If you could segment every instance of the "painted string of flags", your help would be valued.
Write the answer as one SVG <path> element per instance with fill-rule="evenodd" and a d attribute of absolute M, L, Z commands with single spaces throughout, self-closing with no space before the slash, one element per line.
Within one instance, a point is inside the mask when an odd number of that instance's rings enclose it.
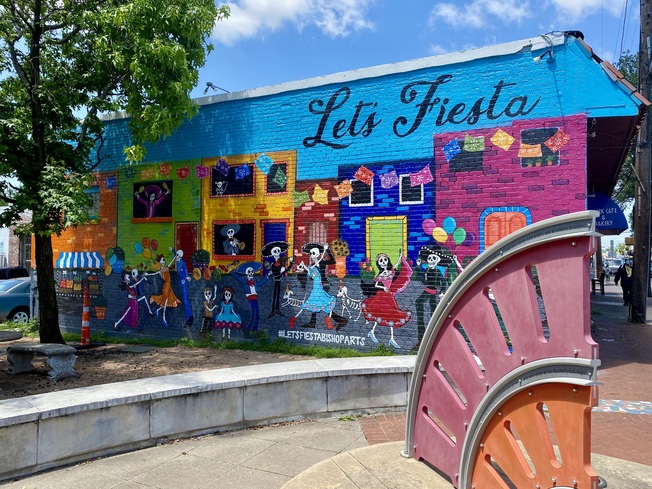
<path fill-rule="evenodd" d="M 560 128 L 555 133 L 541 144 L 528 144 L 521 141 L 517 153 L 519 158 L 537 158 L 542 156 L 543 152 L 542 146 L 546 146 L 552 153 L 556 153 L 570 141 L 570 137 Z M 486 137 L 466 134 L 462 142 L 456 136 L 440 149 L 448 162 L 463 151 L 468 152 L 483 152 L 486 146 Z M 322 205 L 327 205 L 329 201 L 329 191 L 316 183 L 311 190 L 293 191 L 294 206 L 298 207 L 309 201 Z M 517 138 L 502 129 L 498 129 L 488 140 L 496 147 L 506 151 L 510 150 Z M 434 179 L 429 164 L 420 170 L 409 174 L 411 187 L 432 183 Z M 146 180 L 169 175 L 172 169 L 170 164 L 162 163 L 156 168 L 147 168 L 140 171 L 140 179 Z M 395 169 L 378 175 L 381 188 L 389 190 L 401 183 Z M 256 168 L 266 176 L 274 165 L 274 160 L 263 152 L 253 160 Z M 376 174 L 364 166 L 360 166 L 354 175 L 354 179 L 370 186 Z M 347 198 L 353 191 L 351 180 L 346 179 L 333 187 L 339 200 Z M 233 167 L 236 180 L 242 180 L 251 174 L 250 165 L 244 164 Z M 232 168 L 223 156 L 216 163 L 214 168 L 226 177 Z M 195 176 L 201 179 L 209 177 L 212 168 L 198 164 L 195 168 Z M 275 172 L 274 181 L 279 187 L 284 187 L 289 177 L 280 169 Z M 181 181 L 190 175 L 190 168 L 186 165 L 175 172 Z M 127 178 L 134 179 L 137 171 L 130 166 L 125 169 Z M 109 189 L 116 185 L 115 177 L 109 177 L 106 182 Z"/>

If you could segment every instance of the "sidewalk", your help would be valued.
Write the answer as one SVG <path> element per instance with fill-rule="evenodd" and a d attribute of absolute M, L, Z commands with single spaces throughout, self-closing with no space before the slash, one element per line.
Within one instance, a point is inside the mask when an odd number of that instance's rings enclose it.
<path fill-rule="evenodd" d="M 404 444 L 405 413 L 387 413 L 354 419 L 344 418 L 292 423 L 177 441 L 156 447 L 110 457 L 56 470 L 2 485 L 7 487 L 48 489 L 89 487 L 108 488 L 217 488 L 260 489 L 286 488 L 365 487 L 429 487 L 447 489 L 452 487 L 424 464 L 399 456 Z M 593 334 L 601 349 L 602 366 L 599 371 L 601 405 L 592 414 L 592 441 L 593 467 L 607 480 L 609 489 L 652 488 L 652 392 L 649 381 L 652 376 L 652 325 L 627 323 L 627 308 L 622 305 L 620 288 L 607 283 L 604 296 L 599 294 L 591 298 L 594 321 Z M 652 324 L 652 305 L 648 310 L 647 319 Z"/>

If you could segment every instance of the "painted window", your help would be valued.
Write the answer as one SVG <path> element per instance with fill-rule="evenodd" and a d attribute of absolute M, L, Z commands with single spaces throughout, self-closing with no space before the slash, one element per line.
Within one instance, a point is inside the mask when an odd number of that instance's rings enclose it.
<path fill-rule="evenodd" d="M 449 161 L 449 167 L 451 172 L 459 172 L 478 171 L 483 169 L 483 157 L 485 146 L 484 136 L 473 136 L 467 134 L 464 139 L 455 139 L 450 143 L 457 143 L 456 151 L 452 152 Z"/>
<path fill-rule="evenodd" d="M 215 166 L 211 168 L 211 197 L 254 195 L 254 173 L 255 165 L 253 163 L 235 166 L 231 166 L 226 169 L 226 175 L 222 172 L 223 168 Z"/>
<path fill-rule="evenodd" d="M 374 184 L 368 185 L 358 180 L 353 179 L 351 180 L 352 192 L 349 198 L 349 206 L 352 207 L 373 206 L 373 202 Z"/>
<path fill-rule="evenodd" d="M 247 222 L 213 221 L 213 255 L 217 258 L 221 258 L 238 257 L 242 258 L 253 259 L 255 254 L 255 222 L 251 221 Z"/>
<path fill-rule="evenodd" d="M 261 221 L 262 228 L 263 244 L 272 242 L 273 241 L 286 241 L 287 239 L 288 220 L 278 221 Z"/>
<path fill-rule="evenodd" d="M 308 223 L 307 242 L 318 243 L 328 243 L 328 238 L 327 227 L 326 223 L 320 221 Z"/>
<path fill-rule="evenodd" d="M 409 174 L 400 175 L 400 204 L 423 204 L 424 200 L 424 189 L 422 185 L 411 186 L 411 180 Z"/>
<path fill-rule="evenodd" d="M 99 220 L 100 214 L 100 191 L 99 186 L 94 186 L 90 188 L 83 191 L 90 197 L 91 201 L 86 210 L 90 220 Z"/>
<path fill-rule="evenodd" d="M 553 166 L 559 165 L 559 147 L 564 144 L 563 133 L 559 131 L 559 128 L 554 127 L 550 128 L 540 128 L 523 130 L 521 133 L 521 146 L 519 152 L 521 166 L 525 168 L 530 167 Z"/>
<path fill-rule="evenodd" d="M 287 184 L 288 180 L 287 173 L 287 162 L 280 162 L 273 164 L 266 178 L 266 193 L 270 194 L 283 193 L 287 192 Z"/>
<path fill-rule="evenodd" d="M 173 180 L 168 180 L 164 181 L 152 181 L 133 183 L 133 222 L 168 222 L 172 220 Z"/>

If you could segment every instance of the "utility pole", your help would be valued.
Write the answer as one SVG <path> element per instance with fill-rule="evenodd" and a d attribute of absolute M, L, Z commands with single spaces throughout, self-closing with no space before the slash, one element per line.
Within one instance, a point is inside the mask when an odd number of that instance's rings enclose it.
<path fill-rule="evenodd" d="M 636 186 L 634 209 L 634 240 L 631 305 L 630 310 L 630 322 L 646 323 L 646 314 L 650 267 L 650 164 L 651 160 L 650 137 L 650 114 L 648 110 L 643 120 L 638 135 L 636 157 L 636 169 L 639 179 Z M 650 19 L 651 14 L 650 0 L 640 0 L 640 39 L 638 73 L 639 77 L 639 92 L 649 100 L 650 96 L 651 76 L 651 57 L 652 43 Z"/>

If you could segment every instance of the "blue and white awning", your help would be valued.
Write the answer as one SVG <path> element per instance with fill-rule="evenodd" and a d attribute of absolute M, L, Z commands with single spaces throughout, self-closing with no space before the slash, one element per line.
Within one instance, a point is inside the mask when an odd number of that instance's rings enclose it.
<path fill-rule="evenodd" d="M 56 268 L 80 268 L 87 269 L 104 268 L 104 260 L 99 252 L 61 252 L 56 262 Z"/>

